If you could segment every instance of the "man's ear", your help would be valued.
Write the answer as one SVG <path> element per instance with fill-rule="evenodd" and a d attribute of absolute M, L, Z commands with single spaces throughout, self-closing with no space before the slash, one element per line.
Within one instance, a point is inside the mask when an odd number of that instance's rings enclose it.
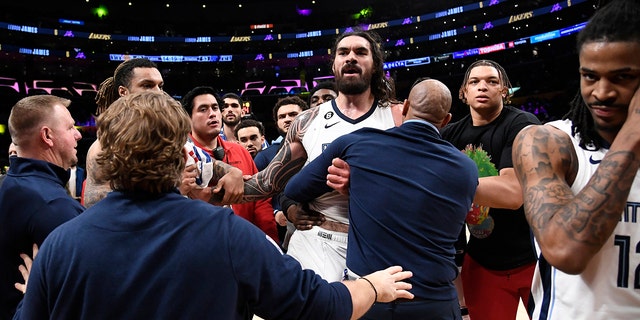
<path fill-rule="evenodd" d="M 54 146 L 53 145 L 53 141 L 51 138 L 52 130 L 49 128 L 45 126 L 41 128 L 40 131 L 41 140 L 50 147 Z"/>
<path fill-rule="evenodd" d="M 441 128 L 445 127 L 451 120 L 452 119 L 452 115 L 451 113 L 447 113 L 447 114 L 442 121 L 441 126 Z"/>
<path fill-rule="evenodd" d="M 128 88 L 127 88 L 123 86 L 119 86 L 118 89 L 118 93 L 120 97 L 127 95 L 129 92 Z"/>
<path fill-rule="evenodd" d="M 402 112 L 403 117 L 405 117 L 409 109 L 409 103 L 408 99 L 405 99 L 403 103 L 403 107 Z"/>

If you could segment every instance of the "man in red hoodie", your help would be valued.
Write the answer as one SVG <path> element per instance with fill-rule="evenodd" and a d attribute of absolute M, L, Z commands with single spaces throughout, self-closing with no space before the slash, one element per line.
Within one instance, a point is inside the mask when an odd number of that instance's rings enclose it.
<path fill-rule="evenodd" d="M 222 123 L 222 119 L 220 107 L 221 101 L 214 89 L 210 87 L 201 86 L 193 89 L 184 95 L 181 103 L 192 121 L 192 129 L 189 137 L 193 144 L 202 149 L 214 158 L 242 170 L 244 175 L 253 175 L 258 171 L 249 152 L 239 144 L 225 141 L 219 135 Z M 251 222 L 272 238 L 275 242 L 279 243 L 276 225 L 270 198 L 239 204 L 233 204 L 231 208 L 235 213 Z"/>

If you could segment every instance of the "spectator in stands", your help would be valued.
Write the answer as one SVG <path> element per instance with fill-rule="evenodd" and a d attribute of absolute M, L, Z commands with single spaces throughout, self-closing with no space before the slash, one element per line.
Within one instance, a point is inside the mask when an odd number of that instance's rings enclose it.
<path fill-rule="evenodd" d="M 8 156 L 10 160 L 13 157 L 17 156 L 17 150 L 15 145 L 12 141 L 9 145 L 8 152 Z M 4 174 L 0 174 L 0 186 L 1 186 L 6 176 L 6 173 L 2 173 Z M 4 172 L 8 172 L 9 167 L 7 165 Z"/>
<path fill-rule="evenodd" d="M 309 107 L 302 99 L 297 96 L 291 96 L 278 99 L 274 107 L 272 112 L 276 127 L 279 135 L 277 139 L 272 141 L 270 146 L 257 155 L 254 160 L 259 171 L 265 168 L 277 153 L 282 141 L 286 135 L 291 124 L 297 115 L 303 111 L 309 109 Z"/>

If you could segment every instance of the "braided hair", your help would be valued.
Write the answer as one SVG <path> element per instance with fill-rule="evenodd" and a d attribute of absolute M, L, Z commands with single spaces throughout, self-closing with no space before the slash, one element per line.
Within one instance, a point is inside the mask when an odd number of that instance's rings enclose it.
<path fill-rule="evenodd" d="M 99 85 L 99 88 L 95 98 L 97 106 L 96 115 L 100 115 L 102 113 L 116 100 L 120 97 L 118 90 L 119 86 L 129 87 L 133 74 L 133 70 L 138 67 L 147 68 L 157 68 L 156 64 L 150 60 L 145 58 L 138 58 L 127 60 L 118 65 L 114 72 L 113 76 L 106 79 Z"/>
<path fill-rule="evenodd" d="M 577 37 L 577 50 L 580 53 L 583 46 L 588 43 L 599 42 L 640 42 L 640 3 L 636 0 L 614 0 L 607 3 L 604 1 L 599 1 L 599 8 L 586 25 L 580 32 Z M 588 108 L 579 91 L 570 104 L 570 111 L 562 118 L 572 120 L 572 135 L 578 137 L 581 148 L 593 147 L 597 150 L 604 146 L 602 144 L 602 139 L 595 129 L 594 122 Z"/>

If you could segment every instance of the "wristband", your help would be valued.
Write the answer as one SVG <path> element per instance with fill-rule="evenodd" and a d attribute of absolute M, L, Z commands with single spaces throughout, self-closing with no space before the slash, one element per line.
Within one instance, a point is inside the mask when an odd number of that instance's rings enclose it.
<path fill-rule="evenodd" d="M 360 279 L 364 280 L 368 282 L 372 288 L 375 294 L 374 305 L 377 302 L 378 298 L 378 293 L 375 287 L 372 282 L 368 279 L 364 277 L 362 277 L 358 279 Z"/>
<path fill-rule="evenodd" d="M 295 205 L 299 204 L 295 201 L 290 199 L 283 194 L 282 193 L 280 200 L 281 209 L 283 212 L 288 221 L 291 221 L 288 216 L 288 208 L 293 205 Z"/>

